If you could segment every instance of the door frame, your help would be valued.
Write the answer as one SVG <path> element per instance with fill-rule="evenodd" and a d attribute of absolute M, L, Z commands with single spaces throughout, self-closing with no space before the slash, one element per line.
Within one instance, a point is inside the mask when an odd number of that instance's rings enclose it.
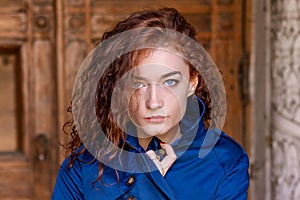
<path fill-rule="evenodd" d="M 253 9 L 252 14 L 253 21 L 252 26 L 250 73 L 250 84 L 252 108 L 251 111 L 251 163 L 250 172 L 251 176 L 250 189 L 251 187 L 250 194 L 251 199 L 260 200 L 271 200 L 271 147 L 272 143 L 271 126 L 271 99 L 270 60 L 270 6 L 270 0 L 252 0 Z"/>

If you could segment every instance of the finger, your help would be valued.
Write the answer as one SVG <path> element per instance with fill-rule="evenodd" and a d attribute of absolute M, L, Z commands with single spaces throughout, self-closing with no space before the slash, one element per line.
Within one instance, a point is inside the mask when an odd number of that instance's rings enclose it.
<path fill-rule="evenodd" d="M 171 157 L 176 159 L 177 157 L 171 145 L 166 143 L 161 143 L 161 145 L 162 149 L 166 150 L 166 152 L 167 156 L 171 156 Z"/>
<path fill-rule="evenodd" d="M 171 167 L 172 164 L 176 161 L 176 157 L 172 156 L 166 156 L 161 162 L 161 164 L 163 168 L 167 168 Z"/>
<path fill-rule="evenodd" d="M 156 153 L 152 150 L 147 151 L 146 153 L 150 158 L 151 159 L 153 160 L 157 158 L 157 157 Z"/>
<path fill-rule="evenodd" d="M 160 163 L 163 169 L 162 171 L 164 172 L 163 175 L 164 177 L 165 175 L 169 169 L 173 164 L 176 161 L 177 157 L 171 145 L 167 144 L 163 144 L 162 142 L 161 147 L 166 150 L 167 155 L 165 157 Z"/>
<path fill-rule="evenodd" d="M 162 166 L 161 163 L 157 157 L 157 156 L 153 150 L 150 150 L 146 152 L 146 153 L 154 163 L 155 164 L 157 168 L 164 177 L 164 173 L 165 174 Z"/>

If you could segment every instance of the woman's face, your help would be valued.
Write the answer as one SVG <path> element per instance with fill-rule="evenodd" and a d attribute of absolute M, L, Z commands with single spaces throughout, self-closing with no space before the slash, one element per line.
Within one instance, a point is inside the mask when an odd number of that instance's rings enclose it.
<path fill-rule="evenodd" d="M 190 81 L 189 67 L 181 57 L 170 52 L 162 50 L 155 50 L 152 54 L 143 60 L 139 66 L 133 69 L 133 75 L 131 85 L 134 89 L 129 104 L 129 112 L 131 120 L 137 127 L 138 138 L 139 137 L 145 138 L 155 136 L 166 142 L 169 142 L 179 130 L 179 123 L 184 115 L 188 96 L 194 93 L 195 87 L 197 84 L 197 77 Z"/>

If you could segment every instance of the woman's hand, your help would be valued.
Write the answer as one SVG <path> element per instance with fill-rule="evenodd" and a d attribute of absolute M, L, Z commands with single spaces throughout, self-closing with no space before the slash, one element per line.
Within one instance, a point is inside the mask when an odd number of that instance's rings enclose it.
<path fill-rule="evenodd" d="M 160 156 L 156 154 L 153 150 L 150 150 L 146 152 L 147 154 L 153 161 L 159 170 L 162 175 L 162 176 L 166 176 L 165 175 L 169 169 L 175 161 L 177 158 L 177 157 L 171 145 L 165 143 L 161 143 L 161 145 L 162 149 L 166 151 L 166 156 L 160 162 Z"/>

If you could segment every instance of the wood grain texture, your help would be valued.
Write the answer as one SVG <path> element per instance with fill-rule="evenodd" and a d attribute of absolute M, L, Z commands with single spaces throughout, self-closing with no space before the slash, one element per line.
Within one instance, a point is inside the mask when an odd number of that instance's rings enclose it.
<path fill-rule="evenodd" d="M 28 163 L 21 154 L 10 154 L 10 155 L 6 155 L 6 158 L 2 156 L 0 163 L 0 189 L 1 199 L 30 199 L 32 196 L 31 189 L 32 181 L 31 177 L 33 176 Z"/>

